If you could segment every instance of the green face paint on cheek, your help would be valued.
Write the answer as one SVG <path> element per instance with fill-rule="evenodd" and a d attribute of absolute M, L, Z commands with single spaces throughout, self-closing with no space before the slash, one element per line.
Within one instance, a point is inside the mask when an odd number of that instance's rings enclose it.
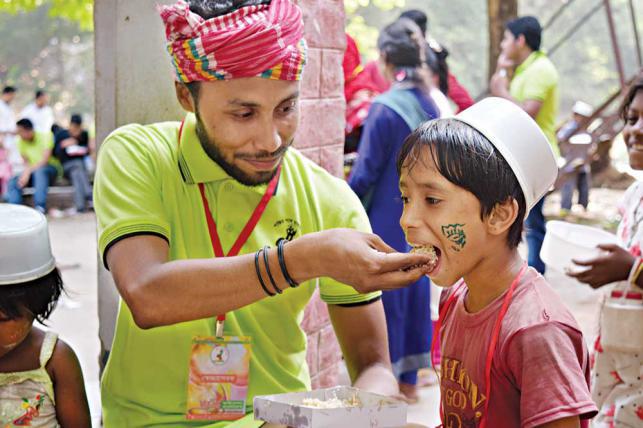
<path fill-rule="evenodd" d="M 466 244 L 466 235 L 464 229 L 465 224 L 461 224 L 455 223 L 441 226 L 441 231 L 444 236 L 452 243 L 451 248 L 458 252 L 462 250 Z"/>

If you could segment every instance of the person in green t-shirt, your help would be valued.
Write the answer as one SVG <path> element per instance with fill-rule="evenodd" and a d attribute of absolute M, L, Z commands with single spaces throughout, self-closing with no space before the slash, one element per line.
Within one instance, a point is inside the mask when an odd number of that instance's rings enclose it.
<path fill-rule="evenodd" d="M 558 83 L 559 77 L 554 65 L 540 48 L 541 44 L 542 29 L 537 19 L 531 16 L 523 16 L 508 22 L 501 45 L 501 53 L 498 59 L 497 69 L 490 82 L 490 90 L 492 95 L 508 99 L 522 107 L 528 114 L 534 118 L 549 141 L 555 155 L 560 156 L 555 133 L 555 125 L 558 109 Z M 526 220 L 529 264 L 541 273 L 545 273 L 545 266 L 539 255 L 545 233 L 545 219 L 543 213 L 544 198 L 531 210 Z M 513 72 L 511 79 L 509 75 Z"/>
<path fill-rule="evenodd" d="M 187 113 L 183 121 L 124 126 L 114 131 L 101 145 L 95 178 L 94 199 L 98 225 L 98 246 L 103 262 L 111 272 L 121 297 L 114 339 L 101 384 L 104 427 L 172 426 L 259 427 L 252 414 L 253 396 L 311 389 L 310 371 L 306 361 L 306 346 L 320 346 L 306 337 L 300 325 L 308 302 L 317 290 L 326 303 L 354 386 L 388 395 L 398 395 L 397 382 L 391 371 L 384 313 L 378 290 L 408 285 L 428 272 L 429 256 L 397 253 L 372 233 L 361 202 L 344 181 L 331 175 L 291 147 L 298 124 L 299 81 L 306 54 L 301 10 L 288 0 L 229 2 L 216 0 L 183 2 L 159 7 L 176 73 L 176 96 Z M 212 386 L 216 379 L 199 368 L 210 360 L 220 362 L 237 354 L 216 347 L 201 354 L 218 335 L 250 338 L 252 343 L 248 374 L 234 376 L 234 385 Z M 224 421 L 221 412 L 236 412 L 236 422 Z M 249 360 L 238 358 L 239 371 Z M 225 314 L 224 325 L 216 319 Z"/>
<path fill-rule="evenodd" d="M 36 132 L 32 123 L 29 119 L 21 119 L 16 124 L 16 131 L 19 137 L 17 146 L 26 166 L 22 173 L 13 177 L 9 183 L 7 193 L 7 202 L 21 205 L 23 197 L 23 188 L 31 185 L 35 188 L 34 199 L 35 208 L 45 214 L 48 189 L 57 176 L 56 160 L 52 157 L 53 143 L 53 137 L 51 133 Z"/>

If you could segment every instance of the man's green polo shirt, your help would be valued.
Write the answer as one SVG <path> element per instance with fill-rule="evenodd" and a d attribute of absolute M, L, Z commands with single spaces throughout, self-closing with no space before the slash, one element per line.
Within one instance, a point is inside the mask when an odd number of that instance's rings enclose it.
<path fill-rule="evenodd" d="M 534 51 L 523 63 L 518 66 L 510 85 L 510 95 L 521 103 L 527 100 L 537 100 L 542 102 L 536 121 L 548 139 L 555 153 L 559 155 L 558 145 L 555 132 L 559 101 L 558 86 L 559 76 L 553 64 L 543 51 Z"/>
<path fill-rule="evenodd" d="M 228 251 L 262 197 L 266 186 L 247 187 L 234 180 L 206 155 L 196 136 L 194 115 L 188 114 L 186 118 L 179 147 L 177 142 L 180 123 L 170 122 L 148 125 L 128 125 L 117 130 L 106 139 L 99 154 L 94 194 L 101 257 L 110 245 L 125 237 L 141 233 L 159 235 L 169 242 L 170 260 L 214 257 L 197 183 L 204 181 L 209 204 L 216 222 L 224 251 Z M 185 420 L 189 354 L 193 336 L 214 336 L 215 320 L 210 318 L 146 330 L 137 328 L 126 304 L 121 301 L 112 349 L 102 381 L 103 420 L 106 427 L 155 426 L 200 426 L 205 422 Z M 226 334 L 253 337 L 248 406 L 252 410 L 252 396 L 309 389 L 311 385 L 306 360 L 306 336 L 300 327 L 305 307 L 318 284 L 323 299 L 330 304 L 360 303 L 375 299 L 379 294 L 360 295 L 352 288 L 327 278 L 309 282 L 276 297 L 268 298 L 228 314 L 225 326 Z M 344 181 L 334 177 L 292 148 L 285 157 L 276 194 L 269 203 L 258 225 L 242 249 L 241 254 L 254 252 L 265 245 L 275 246 L 279 238 L 295 237 L 322 230 L 341 227 L 370 231 L 369 222 L 360 202 Z M 238 422 L 229 426 L 258 426 L 248 421 L 249 425 Z M 206 425 L 221 427 L 228 423 Z"/>
<path fill-rule="evenodd" d="M 51 133 L 38 132 L 34 132 L 34 139 L 31 141 L 26 141 L 19 137 L 17 145 L 20 154 L 27 159 L 29 165 L 34 165 L 43 160 L 45 150 L 52 150 L 54 145 L 53 136 Z M 49 159 L 48 163 L 58 168 L 60 163 L 52 155 Z"/>

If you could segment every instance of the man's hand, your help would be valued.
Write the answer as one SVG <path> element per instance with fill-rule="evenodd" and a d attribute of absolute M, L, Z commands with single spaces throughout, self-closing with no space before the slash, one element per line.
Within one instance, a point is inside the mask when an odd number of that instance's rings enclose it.
<path fill-rule="evenodd" d="M 29 182 L 31 176 L 31 172 L 29 169 L 25 169 L 20 176 L 17 183 L 19 188 L 21 189 L 25 187 L 26 187 Z"/>
<path fill-rule="evenodd" d="M 497 62 L 496 73 L 497 73 L 504 69 L 506 71 L 513 69 L 515 65 L 515 62 L 506 57 L 504 54 L 500 54 L 497 60 Z"/>
<path fill-rule="evenodd" d="M 418 280 L 430 271 L 429 265 L 430 257 L 426 255 L 399 253 L 385 243 L 376 235 L 365 233 L 350 229 L 332 229 L 326 231 L 310 234 L 299 239 L 314 243 L 320 250 L 313 252 L 315 258 L 307 261 L 307 272 L 314 272 L 314 276 L 319 277 L 328 276 L 342 283 L 350 285 L 361 293 L 400 288 Z"/>
<path fill-rule="evenodd" d="M 492 76 L 490 81 L 489 88 L 492 95 L 505 98 L 509 98 L 509 80 L 507 76 L 506 69 L 501 69 Z"/>
<path fill-rule="evenodd" d="M 373 365 L 361 372 L 359 378 L 354 382 L 353 386 L 356 388 L 377 394 L 397 399 L 403 402 L 403 397 L 400 393 L 397 380 L 393 374 L 390 368 L 380 365 Z"/>
<path fill-rule="evenodd" d="M 618 245 L 610 244 L 604 244 L 597 247 L 607 253 L 593 259 L 584 261 L 572 260 L 576 265 L 589 267 L 589 269 L 578 273 L 567 272 L 567 275 L 576 279 L 581 282 L 588 284 L 593 288 L 598 288 L 610 283 L 627 279 L 635 259 L 628 251 Z"/>

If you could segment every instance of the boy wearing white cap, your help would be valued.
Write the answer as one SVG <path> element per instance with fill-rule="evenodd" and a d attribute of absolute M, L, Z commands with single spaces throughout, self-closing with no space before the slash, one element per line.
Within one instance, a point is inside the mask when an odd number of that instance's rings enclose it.
<path fill-rule="evenodd" d="M 522 260 L 517 249 L 521 237 L 524 218 L 555 180 L 557 173 L 555 158 L 547 139 L 533 119 L 511 101 L 490 97 L 450 119 L 440 119 L 425 123 L 408 138 L 399 156 L 398 166 L 404 211 L 401 220 L 408 242 L 416 249 L 434 249 L 438 259 L 428 275 L 437 284 L 444 286 L 434 341 L 439 340 L 441 348 L 441 416 L 444 427 L 583 427 L 597 411 L 589 392 L 589 358 L 582 334 L 575 320 L 541 275 Z"/>

